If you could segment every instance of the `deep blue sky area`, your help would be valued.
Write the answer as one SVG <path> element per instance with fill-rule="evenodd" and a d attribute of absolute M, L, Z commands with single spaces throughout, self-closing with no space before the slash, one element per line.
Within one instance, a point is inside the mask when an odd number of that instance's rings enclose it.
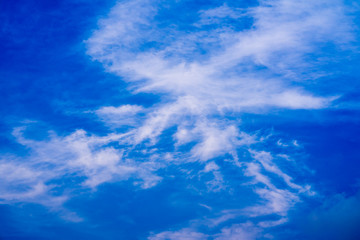
<path fill-rule="evenodd" d="M 0 7 L 0 239 L 77 239 L 166 240 L 235 239 L 356 240 L 360 233 L 360 133 L 358 19 L 358 4 L 354 1 L 337 1 L 290 4 L 288 0 L 254 1 L 218 1 L 74 0 L 2 0 Z"/>
<path fill-rule="evenodd" d="M 108 105 L 121 100 L 126 93 L 120 80 L 114 83 L 114 77 L 104 72 L 99 64 L 92 62 L 85 52 L 83 41 L 91 35 L 91 26 L 95 26 L 99 17 L 107 13 L 114 1 L 50 1 L 19 1 L 15 2 L 9 1 L 1 1 L 3 11 L 1 15 L 2 26 L 1 33 L 1 72 L 3 81 L 1 83 L 2 106 L 1 110 L 5 121 L 20 121 L 24 119 L 34 119 L 50 124 L 54 123 L 53 128 L 63 124 L 61 131 L 71 130 L 86 125 L 81 117 L 76 121 L 62 110 L 66 109 L 70 112 L 77 112 L 90 109 L 102 105 Z M 60 118 L 62 123 L 58 125 Z"/>

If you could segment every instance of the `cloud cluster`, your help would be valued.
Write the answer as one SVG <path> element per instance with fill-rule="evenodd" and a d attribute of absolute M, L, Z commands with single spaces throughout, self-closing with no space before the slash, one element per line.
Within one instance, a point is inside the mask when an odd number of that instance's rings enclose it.
<path fill-rule="evenodd" d="M 4 184 L 1 185 L 0 198 L 3 203 L 20 202 L 32 202 L 39 203 L 54 208 L 58 207 L 72 195 L 71 191 L 82 188 L 93 189 L 103 183 L 125 180 L 131 177 L 139 180 L 139 184 L 144 188 L 151 187 L 162 179 L 152 173 L 159 168 L 159 163 L 148 161 L 143 163 L 124 156 L 127 148 L 119 148 L 110 144 L 124 137 L 123 135 L 110 135 L 103 137 L 89 135 L 84 130 L 79 130 L 67 136 L 63 137 L 57 136 L 52 132 L 48 140 L 38 141 L 24 138 L 23 135 L 24 128 L 18 128 L 14 130 L 14 135 L 19 143 L 28 148 L 30 152 L 27 157 L 22 158 L 9 155 L 3 158 L 0 162 L 1 179 Z"/>
<path fill-rule="evenodd" d="M 258 197 L 250 207 L 234 210 L 234 214 L 223 214 L 221 222 L 225 222 L 229 219 L 244 216 L 256 220 L 223 227 L 219 234 L 214 235 L 215 239 L 255 239 L 265 229 L 284 223 L 289 209 L 299 202 L 302 193 L 311 195 L 310 187 L 294 183 L 292 177 L 275 164 L 271 152 L 253 150 L 252 145 L 263 143 L 264 139 L 241 130 L 241 114 L 248 112 L 264 114 L 275 108 L 288 109 L 319 109 L 327 107 L 336 96 L 318 96 L 306 89 L 308 80 L 314 81 L 324 73 L 315 67 L 321 63 L 320 57 L 324 52 L 323 45 L 330 45 L 341 50 L 352 39 L 350 23 L 342 3 L 336 0 L 311 2 L 307 1 L 261 0 L 258 6 L 242 9 L 232 7 L 230 3 L 197 12 L 197 19 L 190 23 L 189 29 L 182 29 L 175 25 L 162 22 L 161 13 L 167 6 L 164 1 L 132 0 L 117 3 L 106 18 L 99 21 L 99 27 L 87 41 L 87 52 L 93 59 L 102 63 L 107 71 L 114 73 L 129 83 L 129 90 L 135 94 L 140 92 L 160 94 L 163 100 L 147 108 L 139 105 L 106 106 L 91 111 L 113 129 L 120 129 L 124 126 L 128 127 L 124 133 L 115 133 L 100 137 L 79 130 L 68 136 L 63 137 L 52 135 L 47 141 L 34 141 L 22 137 L 21 131 L 15 132 L 18 142 L 30 149 L 29 157 L 22 159 L 12 156 L 3 158 L 0 163 L 0 172 L 12 172 L 12 174 L 0 174 L 1 180 L 6 183 L 0 188 L 0 197 L 3 202 L 23 201 L 38 202 L 49 205 L 60 205 L 70 194 L 65 192 L 79 188 L 95 189 L 99 184 L 131 179 L 145 188 L 154 187 L 162 178 L 155 172 L 172 164 L 200 163 L 204 168 L 196 174 L 213 173 L 214 181 L 209 183 L 217 186 L 208 189 L 222 189 L 223 176 L 220 167 L 213 160 L 230 156 L 234 168 L 241 168 Z M 167 231 L 152 235 L 148 239 L 206 239 L 207 235 L 199 232 L 190 227 L 177 231 Z M 258 216 L 275 215 L 279 218 L 274 221 L 259 221 Z M 247 21 L 251 23 L 248 28 L 238 30 L 235 25 Z M 167 148 L 159 151 L 158 144 L 167 138 Z M 247 151 L 250 157 L 239 157 L 239 149 Z M 69 190 L 63 182 L 67 179 L 74 181 Z M 180 0 L 171 4 L 183 4 Z M 311 69 L 312 73 L 304 74 Z"/>
<path fill-rule="evenodd" d="M 242 21 L 242 17 L 234 16 L 233 10 L 225 6 L 201 12 L 201 21 L 193 23 L 197 26 L 196 30 L 189 33 L 170 26 L 164 27 L 155 19 L 156 13 L 152 4 L 147 1 L 131 1 L 118 4 L 111 12 L 108 18 L 100 23 L 100 27 L 88 41 L 88 54 L 105 65 L 108 70 L 121 76 L 127 81 L 136 83 L 131 85 L 134 91 L 170 93 L 174 97 L 189 96 L 195 98 L 202 107 L 210 105 L 219 110 L 241 111 L 269 107 L 275 107 L 295 109 L 315 109 L 327 106 L 333 97 L 316 97 L 302 89 L 301 85 L 292 86 L 292 82 L 300 82 L 314 76 L 301 74 L 301 69 L 310 64 L 316 64 L 315 60 L 310 61 L 307 55 L 315 53 L 321 55 L 321 45 L 326 44 L 344 45 L 351 40 L 348 21 L 344 16 L 344 11 L 337 1 L 324 1 L 313 3 L 302 1 L 291 4 L 287 1 L 263 1 L 259 7 L 252 8 L 241 14 L 252 18 L 254 22 L 252 28 L 239 31 L 217 24 L 215 29 L 204 31 L 203 16 L 216 16 L 217 21 L 227 18 L 234 18 L 238 21 Z M 198 54 L 197 48 L 203 48 L 206 53 Z M 155 47 L 145 47 L 147 43 L 155 43 Z M 140 52 L 133 50 L 142 47 L 146 50 Z M 132 14 L 133 9 L 138 9 L 136 14 Z M 170 31 L 171 38 L 167 36 Z"/>
<path fill-rule="evenodd" d="M 162 10 L 162 2 L 139 1 L 119 2 L 112 10 L 108 18 L 100 22 L 100 27 L 87 42 L 89 55 L 104 64 L 107 70 L 120 76 L 130 84 L 130 90 L 134 92 L 147 92 L 163 94 L 165 101 L 153 107 L 147 118 L 135 134 L 137 143 L 148 140 L 153 144 L 157 142 L 165 129 L 176 126 L 177 130 L 173 136 L 177 147 L 193 142 L 197 143 L 191 150 L 191 158 L 201 161 L 206 161 L 225 154 L 232 154 L 236 166 L 245 167 L 244 174 L 254 179 L 252 183 L 256 185 L 255 191 L 263 201 L 259 205 L 246 208 L 248 216 L 275 214 L 285 217 L 288 210 L 298 202 L 301 193 L 313 194 L 308 186 L 303 186 L 293 183 L 292 178 L 281 170 L 273 161 L 271 153 L 250 150 L 253 160 L 245 163 L 237 155 L 237 149 L 256 143 L 257 139 L 239 129 L 239 119 L 230 121 L 226 117 L 248 112 L 265 113 L 273 108 L 296 109 L 318 109 L 328 107 L 337 96 L 318 96 L 306 91 L 306 85 L 324 74 L 317 66 L 322 64 L 321 57 L 327 50 L 324 46 L 342 49 L 352 40 L 351 21 L 346 15 L 346 7 L 339 1 L 301 1 L 291 2 L 283 0 L 260 1 L 258 6 L 251 7 L 244 9 L 231 7 L 231 3 L 199 11 L 197 20 L 191 23 L 192 31 L 182 29 L 173 25 L 163 25 L 158 15 Z M 285 183 L 288 188 L 282 189 L 276 186 L 271 179 L 270 175 L 275 175 Z M 239 30 L 234 26 L 246 21 L 251 22 L 250 27 Z M 277 224 L 285 221 L 284 217 Z"/>

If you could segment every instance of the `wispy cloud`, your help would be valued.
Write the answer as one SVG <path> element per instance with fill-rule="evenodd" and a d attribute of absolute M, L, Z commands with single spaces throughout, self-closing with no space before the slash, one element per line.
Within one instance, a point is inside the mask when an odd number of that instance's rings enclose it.
<path fill-rule="evenodd" d="M 103 121 L 111 127 L 137 126 L 140 122 L 140 115 L 143 111 L 144 113 L 144 108 L 142 106 L 134 105 L 125 105 L 117 107 L 111 106 L 101 107 L 101 108 L 95 111 L 96 115 Z"/>
<path fill-rule="evenodd" d="M 334 52 L 345 48 L 352 39 L 350 19 L 346 17 L 345 8 L 340 1 L 296 1 L 276 0 L 260 1 L 258 6 L 241 9 L 227 4 L 199 11 L 196 20 L 190 24 L 192 31 L 184 30 L 173 24 L 165 24 L 158 15 L 164 7 L 162 1 L 133 0 L 119 2 L 110 12 L 107 18 L 100 20 L 98 28 L 86 42 L 87 52 L 93 59 L 102 63 L 106 70 L 123 78 L 133 93 L 148 92 L 162 95 L 161 101 L 147 108 L 139 105 L 106 106 L 90 111 L 114 129 L 131 126 L 126 132 L 98 136 L 79 130 L 67 136 L 51 135 L 49 140 L 39 141 L 24 138 L 20 130 L 15 131 L 18 142 L 31 150 L 26 160 L 11 156 L 0 161 L 0 172 L 13 172 L 0 177 L 6 184 L 1 187 L 0 196 L 3 202 L 26 201 L 60 205 L 78 188 L 94 189 L 104 183 L 132 179 L 143 188 L 155 186 L 165 176 L 158 176 L 157 171 L 172 164 L 199 163 L 203 168 L 195 173 L 200 176 L 209 173 L 213 173 L 213 180 L 207 182 L 208 191 L 221 191 L 226 177 L 216 159 L 221 158 L 230 161 L 234 168 L 240 169 L 257 196 L 253 203 L 230 214 L 220 216 L 222 223 L 242 215 L 251 220 L 223 227 L 214 239 L 255 239 L 263 230 L 287 222 L 287 212 L 298 202 L 303 194 L 311 195 L 310 187 L 295 183 L 292 177 L 277 165 L 271 152 L 254 150 L 253 145 L 260 145 L 267 140 L 241 130 L 241 114 L 248 112 L 264 114 L 273 109 L 319 109 L 328 107 L 337 96 L 321 95 L 311 92 L 308 84 L 326 73 L 316 66 L 323 64 L 320 56 L 325 53 L 324 45 L 331 45 Z M 148 239 L 207 239 L 207 235 L 189 227 L 176 231 L 168 231 L 151 235 Z M 276 214 L 277 221 L 259 221 L 256 217 Z M 77 183 L 68 188 L 57 180 L 72 178 Z M 244 21 L 249 21 L 249 27 L 239 30 L 233 25 Z M 167 150 L 158 150 L 158 143 L 167 137 Z M 248 154 L 245 158 L 239 155 L 240 149 Z M 164 136 L 164 131 L 172 129 L 171 135 Z M 54 193 L 59 185 L 61 193 Z M 277 145 L 286 146 L 278 140 Z M 206 220 L 197 221 L 204 225 Z M 299 146 L 295 140 L 292 145 Z M 180 0 L 172 4 L 180 4 Z"/>
<path fill-rule="evenodd" d="M 194 230 L 187 228 L 176 231 L 168 231 L 157 234 L 149 237 L 148 239 L 151 240 L 165 240 L 167 239 L 172 240 L 179 239 L 198 240 L 203 240 L 208 239 L 208 236 L 202 233 L 194 231 Z"/>
<path fill-rule="evenodd" d="M 141 187 L 146 188 L 150 187 L 157 183 L 161 178 L 153 174 L 154 170 L 158 169 L 161 164 L 149 161 L 144 163 L 132 161 L 130 157 L 123 157 L 126 152 L 126 148 L 119 149 L 118 147 L 111 146 L 110 143 L 119 142 L 125 135 L 117 135 L 115 134 L 102 137 L 95 136 L 87 134 L 84 130 L 79 130 L 68 136 L 62 137 L 52 134 L 49 140 L 39 141 L 24 138 L 22 132 L 26 129 L 18 128 L 13 132 L 19 143 L 30 149 L 29 157 L 23 158 L 9 155 L 3 158 L 0 163 L 0 171 L 4 173 L 1 176 L 5 184 L 2 185 L 1 198 L 3 203 L 16 202 L 30 202 L 41 203 L 48 206 L 59 207 L 68 197 L 72 195 L 72 191 L 81 188 L 93 189 L 105 182 L 111 182 L 128 179 L 130 176 L 140 181 Z M 73 183 L 70 188 L 63 182 L 70 179 Z"/>

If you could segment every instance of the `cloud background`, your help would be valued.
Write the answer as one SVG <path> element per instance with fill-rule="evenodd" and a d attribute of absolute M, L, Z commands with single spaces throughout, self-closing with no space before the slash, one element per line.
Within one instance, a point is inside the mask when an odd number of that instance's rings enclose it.
<path fill-rule="evenodd" d="M 42 2 L 4 3 L 2 38 L 4 53 L 2 58 L 3 94 L 2 145 L 0 167 L 0 196 L 4 226 L 3 237 L 42 237 L 46 239 L 85 237 L 89 238 L 162 239 L 308 239 L 329 236 L 339 240 L 345 230 L 349 240 L 355 237 L 356 231 L 352 224 L 357 221 L 357 213 L 343 216 L 350 221 L 348 226 L 339 226 L 333 235 L 320 230 L 337 224 L 336 220 L 326 222 L 342 210 L 346 213 L 358 208 L 357 193 L 358 124 L 357 71 L 357 34 L 356 3 L 338 1 L 296 2 L 282 1 L 238 2 L 146 1 L 129 1 L 88 3 L 83 1 L 51 3 Z M 16 15 L 21 13 L 30 16 L 28 23 Z M 322 203 L 327 197 L 334 200 Z"/>

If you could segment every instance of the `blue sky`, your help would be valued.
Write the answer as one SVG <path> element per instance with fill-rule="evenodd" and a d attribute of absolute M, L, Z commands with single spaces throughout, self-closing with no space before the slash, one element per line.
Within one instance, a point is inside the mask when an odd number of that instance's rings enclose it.
<path fill-rule="evenodd" d="M 0 2 L 0 64 L 1 90 L 0 114 L 0 239 L 138 239 L 161 240 L 238 239 L 242 240 L 269 239 L 301 239 L 355 240 L 359 236 L 360 206 L 360 159 L 359 56 L 359 4 L 355 1 L 326 0 L 306 1 L 273 0 L 249 1 L 132 0 L 128 1 L 73 0 L 53 1 L 18 0 Z"/>

